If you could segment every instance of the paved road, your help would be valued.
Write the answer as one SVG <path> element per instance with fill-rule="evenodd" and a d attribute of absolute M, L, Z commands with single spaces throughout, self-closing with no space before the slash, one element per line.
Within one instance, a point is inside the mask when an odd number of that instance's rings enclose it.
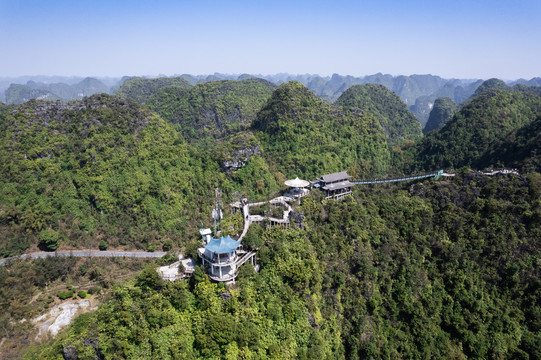
<path fill-rule="evenodd" d="M 80 257 L 122 257 L 145 258 L 159 258 L 166 254 L 160 251 L 154 252 L 132 251 L 110 251 L 88 250 L 72 250 L 70 251 L 42 252 L 39 252 L 24 254 L 20 256 L 0 259 L 0 266 L 3 266 L 8 260 L 22 259 L 26 259 L 30 258 L 34 259 L 38 258 L 55 257 L 67 257 L 71 256 Z"/>

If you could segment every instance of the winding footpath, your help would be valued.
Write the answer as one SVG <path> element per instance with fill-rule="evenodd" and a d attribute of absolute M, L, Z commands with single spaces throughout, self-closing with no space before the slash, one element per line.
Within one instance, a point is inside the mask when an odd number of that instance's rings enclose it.
<path fill-rule="evenodd" d="M 154 252 L 136 251 L 110 251 L 88 250 L 69 250 L 67 251 L 45 252 L 39 252 L 29 253 L 18 256 L 0 259 L 0 266 L 4 266 L 9 261 L 23 259 L 32 259 L 52 257 L 67 257 L 71 256 L 78 257 L 120 257 L 143 258 L 158 258 L 164 256 L 167 252 L 159 251 Z"/>
<path fill-rule="evenodd" d="M 264 220 L 264 219 L 268 219 L 277 223 L 284 223 L 288 221 L 290 212 L 292 211 L 292 206 L 287 202 L 293 200 L 284 196 L 279 196 L 279 197 L 266 201 L 254 203 L 248 203 L 243 206 L 244 229 L 239 238 L 238 241 L 242 240 L 246 234 L 252 222 L 260 222 Z M 271 217 L 264 217 L 260 215 L 250 215 L 250 207 L 255 206 L 261 206 L 267 203 L 274 204 L 280 204 L 285 206 L 286 210 L 284 211 L 282 219 L 279 219 Z"/>

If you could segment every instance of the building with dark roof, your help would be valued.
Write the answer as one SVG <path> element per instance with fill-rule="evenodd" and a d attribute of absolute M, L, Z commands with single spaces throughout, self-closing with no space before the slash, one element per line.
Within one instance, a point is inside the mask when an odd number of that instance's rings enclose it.
<path fill-rule="evenodd" d="M 352 177 L 345 171 L 340 172 L 324 175 L 317 179 L 312 182 L 314 186 L 320 189 L 325 192 L 325 199 L 333 199 L 338 200 L 352 193 L 352 188 L 355 184 L 348 180 Z"/>

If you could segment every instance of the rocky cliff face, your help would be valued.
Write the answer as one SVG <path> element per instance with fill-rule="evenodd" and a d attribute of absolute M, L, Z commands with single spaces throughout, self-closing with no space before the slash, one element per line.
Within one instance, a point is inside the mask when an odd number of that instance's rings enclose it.
<path fill-rule="evenodd" d="M 221 163 L 222 169 L 226 171 L 236 171 L 245 166 L 248 161 L 252 156 L 256 156 L 260 155 L 261 151 L 259 144 L 254 146 L 237 149 L 225 153 L 225 157 Z"/>
<path fill-rule="evenodd" d="M 422 96 L 417 98 L 414 105 L 410 106 L 409 109 L 417 118 L 421 124 L 423 128 L 426 124 L 428 119 L 431 111 L 433 107 L 434 103 L 433 99 L 429 96 Z"/>
<path fill-rule="evenodd" d="M 435 102 L 425 127 L 423 131 L 425 134 L 431 131 L 441 129 L 445 124 L 458 110 L 458 106 L 449 98 L 437 98 Z"/>

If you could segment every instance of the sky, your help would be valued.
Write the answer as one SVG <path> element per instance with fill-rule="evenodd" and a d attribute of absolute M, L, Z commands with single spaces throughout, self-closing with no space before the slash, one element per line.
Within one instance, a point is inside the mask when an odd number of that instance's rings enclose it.
<path fill-rule="evenodd" d="M 0 0 L 0 78 L 28 75 L 97 76 L 199 74 L 225 73 L 232 74 L 273 74 L 277 73 L 362 76 L 380 72 L 395 75 L 431 74 L 449 78 L 498 78 L 509 80 L 541 76 L 541 0 L 459 0 L 302 1 L 288 0 L 261 1 L 205 0 L 178 1 L 155 0 L 68 0 Z"/>

